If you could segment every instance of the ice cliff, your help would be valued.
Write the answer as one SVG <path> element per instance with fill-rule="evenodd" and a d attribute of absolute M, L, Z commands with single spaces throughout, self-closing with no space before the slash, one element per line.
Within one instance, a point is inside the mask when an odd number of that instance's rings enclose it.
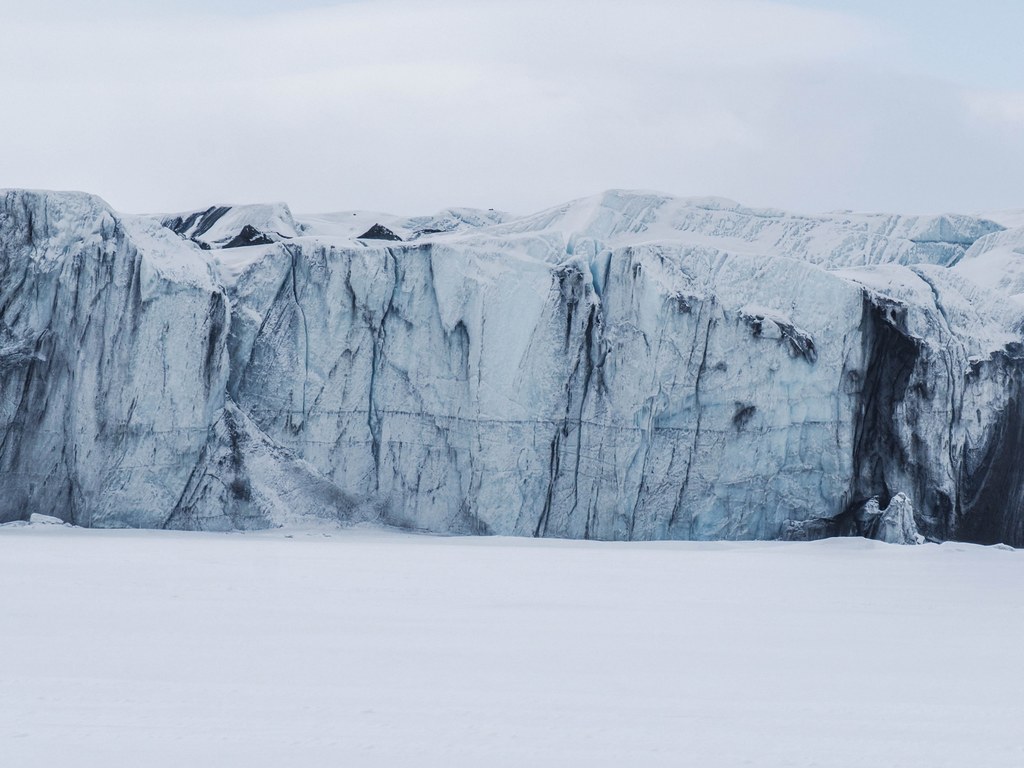
<path fill-rule="evenodd" d="M 972 216 L 796 215 L 713 199 L 681 199 L 639 192 L 610 192 L 528 216 L 459 208 L 413 219 L 363 212 L 295 217 L 285 205 L 223 206 L 174 215 L 125 216 L 85 194 L 8 191 L 0 207 L 0 523 L 45 513 L 82 525 L 228 529 L 369 519 L 429 531 L 611 539 L 811 538 L 848 532 L 910 543 L 923 537 L 1024 544 L 1024 403 L 1021 386 L 1024 357 L 1024 232 Z"/>

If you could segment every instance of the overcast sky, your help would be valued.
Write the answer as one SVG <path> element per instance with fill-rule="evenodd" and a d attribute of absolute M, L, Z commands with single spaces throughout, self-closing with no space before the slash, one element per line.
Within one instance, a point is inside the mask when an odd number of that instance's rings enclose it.
<path fill-rule="evenodd" d="M 304 212 L 362 208 L 412 214 L 460 204 L 525 212 L 612 187 L 654 189 L 681 195 L 719 195 L 750 203 L 814 212 L 841 208 L 929 212 L 1024 208 L 1024 3 L 1018 1 L 858 0 L 543 0 L 351 0 L 343 1 L 217 0 L 147 3 L 140 0 L 0 0 L 0 185 L 94 191 L 123 211 L 185 210 L 220 202 L 285 201 Z"/>

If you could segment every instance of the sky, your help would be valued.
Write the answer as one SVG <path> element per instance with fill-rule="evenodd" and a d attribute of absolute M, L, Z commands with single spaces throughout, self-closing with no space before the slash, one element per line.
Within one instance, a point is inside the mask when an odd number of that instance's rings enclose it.
<path fill-rule="evenodd" d="M 751 0 L 342 0 L 183 0 L 152 3 L 135 0 L 0 0 L 0 186 L 84 190 L 98 194 L 122 212 L 181 211 L 221 203 L 286 201 L 297 212 L 366 209 L 418 215 L 461 204 L 524 213 L 610 188 L 650 189 L 683 196 L 721 195 L 751 205 L 811 212 L 842 209 L 928 213 L 1024 208 L 1024 3 L 1013 1 Z"/>

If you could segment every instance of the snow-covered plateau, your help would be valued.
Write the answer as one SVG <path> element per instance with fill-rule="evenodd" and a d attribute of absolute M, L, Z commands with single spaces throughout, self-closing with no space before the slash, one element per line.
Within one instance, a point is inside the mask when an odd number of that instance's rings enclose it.
<path fill-rule="evenodd" d="M 649 193 L 613 191 L 524 217 L 462 208 L 410 219 L 365 211 L 294 217 L 286 205 L 224 206 L 172 215 L 125 216 L 83 193 L 0 192 L 0 523 L 44 513 L 81 526 L 219 530 L 374 521 L 426 531 L 601 539 L 809 539 L 850 532 L 907 544 L 927 539 L 1024 545 L 1024 231 L 1017 216 L 797 215 L 714 199 L 682 199 Z"/>
<path fill-rule="evenodd" d="M 336 766 L 454 768 L 543 766 L 757 768 L 1018 768 L 1023 765 L 1024 557 L 1020 551 L 956 543 L 901 547 L 853 538 L 813 542 L 603 542 L 414 535 L 367 529 L 225 533 L 88 530 L 59 525 L 12 523 L 0 528 L 0 763 L 7 768 L 75 768 L 217 766 L 332 768 Z"/>

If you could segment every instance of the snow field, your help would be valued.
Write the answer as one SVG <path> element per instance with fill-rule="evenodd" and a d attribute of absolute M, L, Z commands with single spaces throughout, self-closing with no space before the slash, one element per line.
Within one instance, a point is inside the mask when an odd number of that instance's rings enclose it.
<path fill-rule="evenodd" d="M 855 539 L 811 543 L 601 543 L 493 538 L 433 538 L 366 529 L 225 534 L 85 530 L 53 525 L 11 525 L 0 528 L 0 759 L 4 766 L 544 766 L 1019 766 L 1024 764 L 1024 651 L 1024 554 L 1004 549 L 955 544 L 897 547 Z"/>

